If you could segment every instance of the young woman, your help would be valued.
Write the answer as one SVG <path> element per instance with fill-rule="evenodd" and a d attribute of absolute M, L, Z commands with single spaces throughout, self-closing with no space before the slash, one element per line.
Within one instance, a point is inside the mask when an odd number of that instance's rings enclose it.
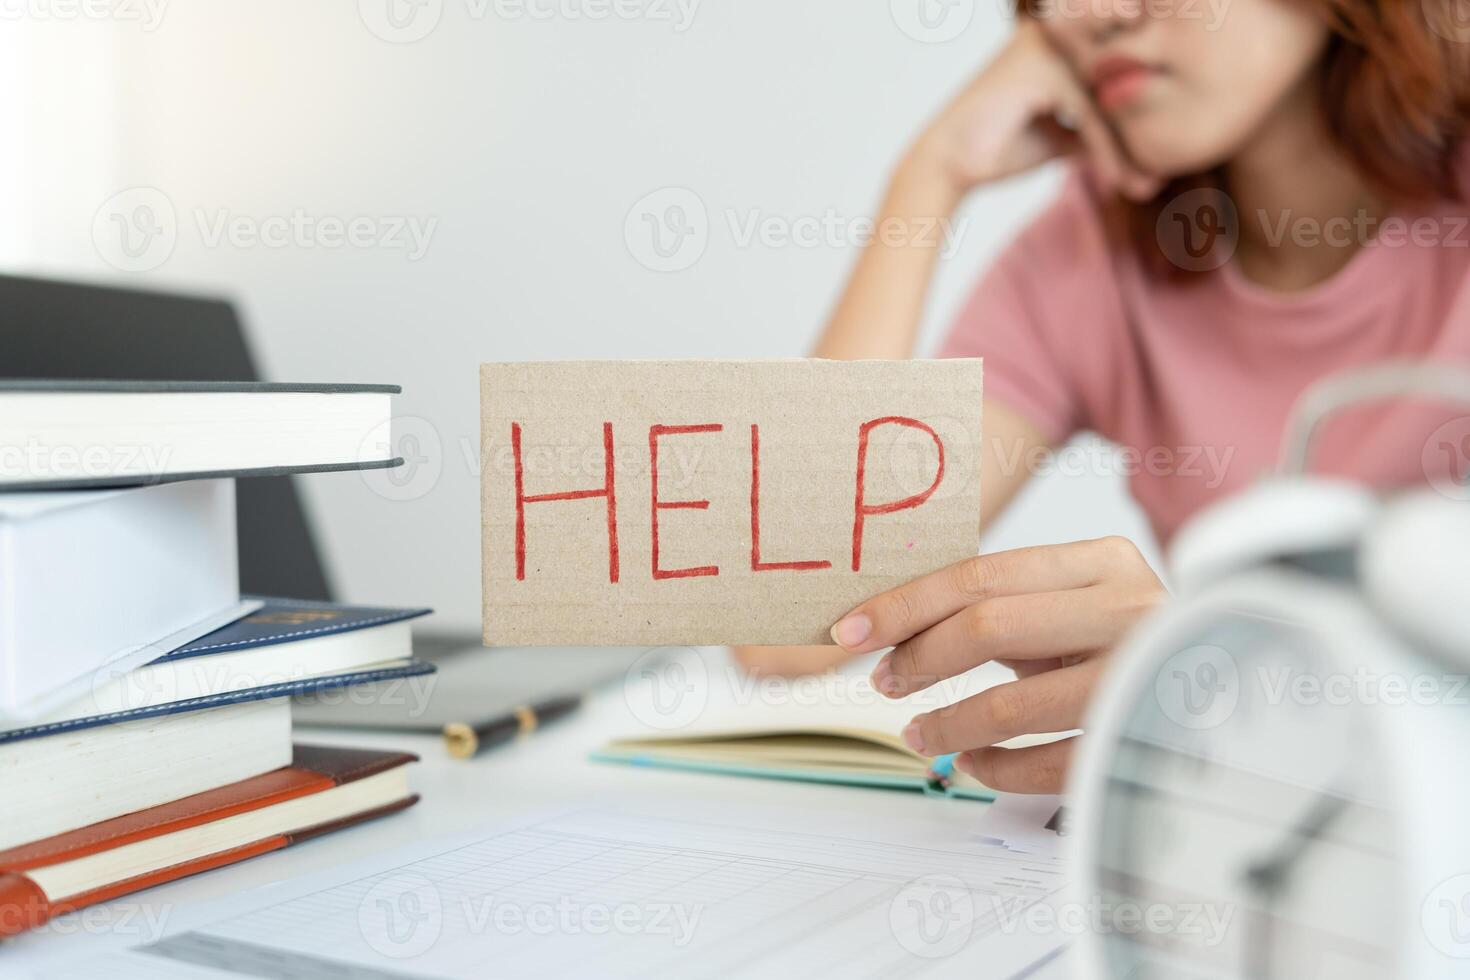
<path fill-rule="evenodd" d="M 1342 369 L 1395 357 L 1470 361 L 1470 233 L 1459 183 L 1470 162 L 1460 151 L 1470 105 L 1470 27 L 1455 19 L 1457 0 L 1232 0 L 1221 8 L 1185 0 L 1039 0 L 1028 5 L 1008 46 L 919 136 L 895 170 L 882 210 L 889 222 L 950 216 L 967 192 L 1063 155 L 1075 160 L 1059 197 L 1000 257 L 954 325 L 942 352 L 986 358 L 983 522 L 993 519 L 1028 478 L 1020 462 L 1084 429 L 1095 430 L 1154 461 L 1131 478 L 1132 490 L 1163 540 L 1209 500 L 1247 485 L 1274 463 L 1286 412 L 1304 386 Z M 999 789 L 1032 793 L 1060 789 L 1073 747 L 1070 740 L 1011 751 L 994 746 L 1017 735 L 1077 728 L 1108 654 L 1131 626 L 1166 596 L 1160 582 L 1128 540 L 1105 539 L 980 556 L 864 602 L 833 627 L 838 659 L 894 646 L 873 671 L 874 684 L 891 697 L 909 694 L 994 659 L 1015 668 L 1018 679 L 956 705 L 919 716 L 903 731 L 910 746 L 927 755 L 961 752 L 956 765 Z M 817 347 L 819 357 L 896 358 L 910 355 L 936 256 L 932 246 L 869 246 Z M 1402 406 L 1356 415 L 1321 440 L 1317 468 L 1386 486 L 1423 481 L 1436 456 L 1425 447 L 1434 425 L 1423 412 Z M 756 670 L 820 669 L 834 662 L 833 648 L 737 650 Z M 1191 456 L 1227 462 L 1223 469 L 1169 465 Z"/>

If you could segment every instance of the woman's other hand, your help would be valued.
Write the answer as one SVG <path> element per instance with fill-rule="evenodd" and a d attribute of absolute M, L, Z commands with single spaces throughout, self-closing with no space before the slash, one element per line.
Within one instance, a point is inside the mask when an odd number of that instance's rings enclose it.
<path fill-rule="evenodd" d="M 944 182 L 956 200 L 977 186 L 1020 173 L 1060 156 L 1079 155 L 1088 161 L 1100 186 L 1138 200 L 1148 199 L 1159 190 L 1159 181 L 1134 166 L 1086 88 L 1046 36 L 1039 22 L 1022 16 L 1010 42 L 927 127 L 910 150 L 904 165 L 906 173 L 921 172 Z"/>

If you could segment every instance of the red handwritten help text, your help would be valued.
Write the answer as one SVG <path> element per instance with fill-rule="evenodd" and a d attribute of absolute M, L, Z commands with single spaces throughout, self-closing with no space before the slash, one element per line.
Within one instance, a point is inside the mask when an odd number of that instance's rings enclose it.
<path fill-rule="evenodd" d="M 900 416 L 886 416 L 861 423 L 858 432 L 851 545 L 851 571 L 861 571 L 864 533 L 869 518 L 914 509 L 928 501 L 942 483 L 945 473 L 945 446 L 933 428 L 916 419 Z M 888 425 L 902 426 L 925 433 L 934 441 L 939 465 L 931 484 L 924 491 L 892 501 L 873 503 L 867 499 L 867 472 L 870 437 L 877 428 Z M 515 486 L 515 554 L 516 580 L 526 579 L 527 541 L 525 514 L 527 504 L 575 501 L 605 497 L 609 560 L 608 582 L 619 583 L 619 549 L 613 423 L 603 422 L 604 483 L 601 487 L 529 494 L 525 492 L 521 423 L 510 423 Z M 647 432 L 650 472 L 651 577 L 654 581 L 720 576 L 720 567 L 714 564 L 672 569 L 661 567 L 660 513 L 669 510 L 710 510 L 709 499 L 665 500 L 660 495 L 659 449 L 664 438 L 722 434 L 725 426 L 713 423 L 696 425 L 651 425 Z M 831 570 L 831 560 L 815 559 L 768 561 L 762 559 L 760 426 L 750 425 L 750 481 L 749 486 L 750 570 L 757 573 L 778 571 L 805 572 Z"/>

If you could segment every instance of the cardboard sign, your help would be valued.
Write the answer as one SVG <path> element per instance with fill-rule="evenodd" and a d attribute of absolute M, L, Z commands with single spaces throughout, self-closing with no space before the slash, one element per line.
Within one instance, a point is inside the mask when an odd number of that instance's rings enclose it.
<path fill-rule="evenodd" d="M 791 361 L 573 362 L 482 365 L 483 636 L 487 645 L 678 645 L 830 643 L 829 628 L 842 614 L 869 596 L 978 552 L 982 367 L 979 361 Z"/>

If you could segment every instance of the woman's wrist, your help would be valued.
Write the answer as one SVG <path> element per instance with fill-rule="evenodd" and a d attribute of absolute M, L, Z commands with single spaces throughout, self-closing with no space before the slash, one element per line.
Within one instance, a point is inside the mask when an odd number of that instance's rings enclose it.
<path fill-rule="evenodd" d="M 969 189 L 958 185 L 946 163 L 921 140 L 905 154 L 891 176 L 885 202 L 885 209 L 917 217 L 944 218 L 952 216 Z"/>

